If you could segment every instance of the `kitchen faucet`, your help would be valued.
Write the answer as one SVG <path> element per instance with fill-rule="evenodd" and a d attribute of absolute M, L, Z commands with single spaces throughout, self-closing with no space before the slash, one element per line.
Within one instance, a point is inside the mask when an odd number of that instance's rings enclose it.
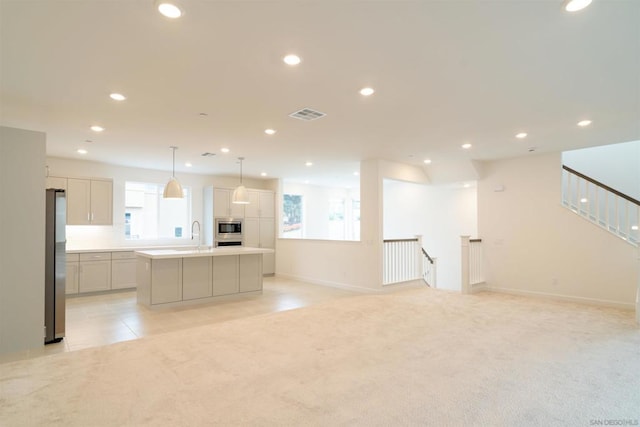
<path fill-rule="evenodd" d="M 201 236 L 201 226 L 199 222 L 200 221 L 194 220 L 191 226 L 191 240 L 195 239 L 194 238 L 194 227 L 197 223 L 198 229 L 198 234 L 197 232 L 198 240 L 198 250 L 200 249 L 201 241 L 200 234 Z"/>

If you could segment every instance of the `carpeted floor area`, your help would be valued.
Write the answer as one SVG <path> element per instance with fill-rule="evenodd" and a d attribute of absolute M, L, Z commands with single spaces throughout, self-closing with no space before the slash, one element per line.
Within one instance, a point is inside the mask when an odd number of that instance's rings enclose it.
<path fill-rule="evenodd" d="M 640 419 L 640 332 L 630 311 L 488 293 L 461 295 L 419 287 L 389 294 L 352 297 L 304 308 L 217 323 L 116 344 L 0 365 L 0 426 L 200 426 L 209 425 L 232 426 L 386 426 L 395 425 L 472 426 L 598 426 L 614 420 L 637 426 Z"/>

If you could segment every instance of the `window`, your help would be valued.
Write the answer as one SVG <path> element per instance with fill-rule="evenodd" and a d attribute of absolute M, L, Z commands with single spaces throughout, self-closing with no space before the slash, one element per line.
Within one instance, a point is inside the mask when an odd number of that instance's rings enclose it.
<path fill-rule="evenodd" d="M 288 238 L 299 238 L 303 237 L 302 228 L 302 196 L 298 195 L 284 194 L 283 201 L 283 237 Z"/>
<path fill-rule="evenodd" d="M 283 238 L 335 240 L 360 240 L 360 204 L 359 189 L 332 187 L 295 183 L 285 181 L 283 187 L 283 200 L 281 234 Z"/>
<path fill-rule="evenodd" d="M 125 182 L 125 238 L 129 240 L 188 239 L 191 220 L 191 189 L 183 186 L 184 199 L 164 199 L 162 196 L 165 184 Z"/>
<path fill-rule="evenodd" d="M 328 229 L 329 234 L 328 237 L 331 240 L 345 240 L 345 199 L 329 199 L 329 213 L 328 218 L 329 222 Z"/>

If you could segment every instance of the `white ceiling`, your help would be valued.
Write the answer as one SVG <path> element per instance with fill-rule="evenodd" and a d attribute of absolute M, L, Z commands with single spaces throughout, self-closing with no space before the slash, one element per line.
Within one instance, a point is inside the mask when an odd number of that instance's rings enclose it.
<path fill-rule="evenodd" d="M 542 152 L 640 140 L 640 0 L 595 0 L 590 7 L 573 15 L 563 11 L 560 0 L 370 1 L 333 0 L 303 1 L 182 1 L 186 14 L 178 20 L 166 19 L 155 11 L 152 0 L 1 0 L 1 125 L 47 132 L 47 154 L 145 168 L 171 170 L 171 145 L 178 146 L 176 171 L 209 174 L 238 174 L 237 156 L 245 156 L 244 176 L 258 176 L 263 170 L 273 177 L 316 182 L 321 178 L 352 180 L 361 158 L 379 158 L 419 165 L 427 157 L 433 160 L 432 166 L 458 160 L 500 158 L 527 155 L 530 146 Z M 306 106 L 328 114 L 323 118 L 307 123 L 287 116 Z M 281 59 L 287 53 L 297 53 L 304 61 L 297 67 L 286 66 Z M 118 104 L 107 96 L 112 92 L 124 93 L 129 99 Z M 368 85 L 377 91 L 366 99 L 357 92 Z M 587 129 L 575 126 L 584 117 L 594 121 Z M 101 135 L 88 130 L 95 123 L 107 128 Z M 522 130 L 530 135 L 522 142 L 513 136 Z M 278 129 L 273 137 L 263 134 L 265 128 Z M 468 152 L 459 147 L 466 141 L 474 145 Z M 81 147 L 90 151 L 83 157 L 75 151 Z M 218 153 L 212 158 L 200 157 L 206 151 Z M 230 154 L 220 154 L 220 147 L 230 147 Z"/>

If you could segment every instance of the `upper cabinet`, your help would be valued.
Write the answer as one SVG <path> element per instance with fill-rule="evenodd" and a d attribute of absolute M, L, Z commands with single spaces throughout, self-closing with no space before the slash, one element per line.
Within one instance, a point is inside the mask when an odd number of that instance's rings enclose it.
<path fill-rule="evenodd" d="M 245 205 L 245 212 L 244 216 L 247 218 L 275 218 L 275 197 L 274 192 L 270 191 L 248 190 L 250 204 Z"/>
<path fill-rule="evenodd" d="M 244 205 L 231 203 L 233 192 L 234 190 L 231 189 L 215 188 L 213 198 L 213 209 L 214 217 L 236 217 L 240 218 L 244 217 Z"/>
<path fill-rule="evenodd" d="M 112 180 L 67 178 L 67 225 L 113 225 L 113 185 Z"/>
<path fill-rule="evenodd" d="M 46 188 L 49 189 L 61 189 L 66 190 L 67 188 L 67 178 L 65 177 L 47 176 L 46 179 Z"/>

